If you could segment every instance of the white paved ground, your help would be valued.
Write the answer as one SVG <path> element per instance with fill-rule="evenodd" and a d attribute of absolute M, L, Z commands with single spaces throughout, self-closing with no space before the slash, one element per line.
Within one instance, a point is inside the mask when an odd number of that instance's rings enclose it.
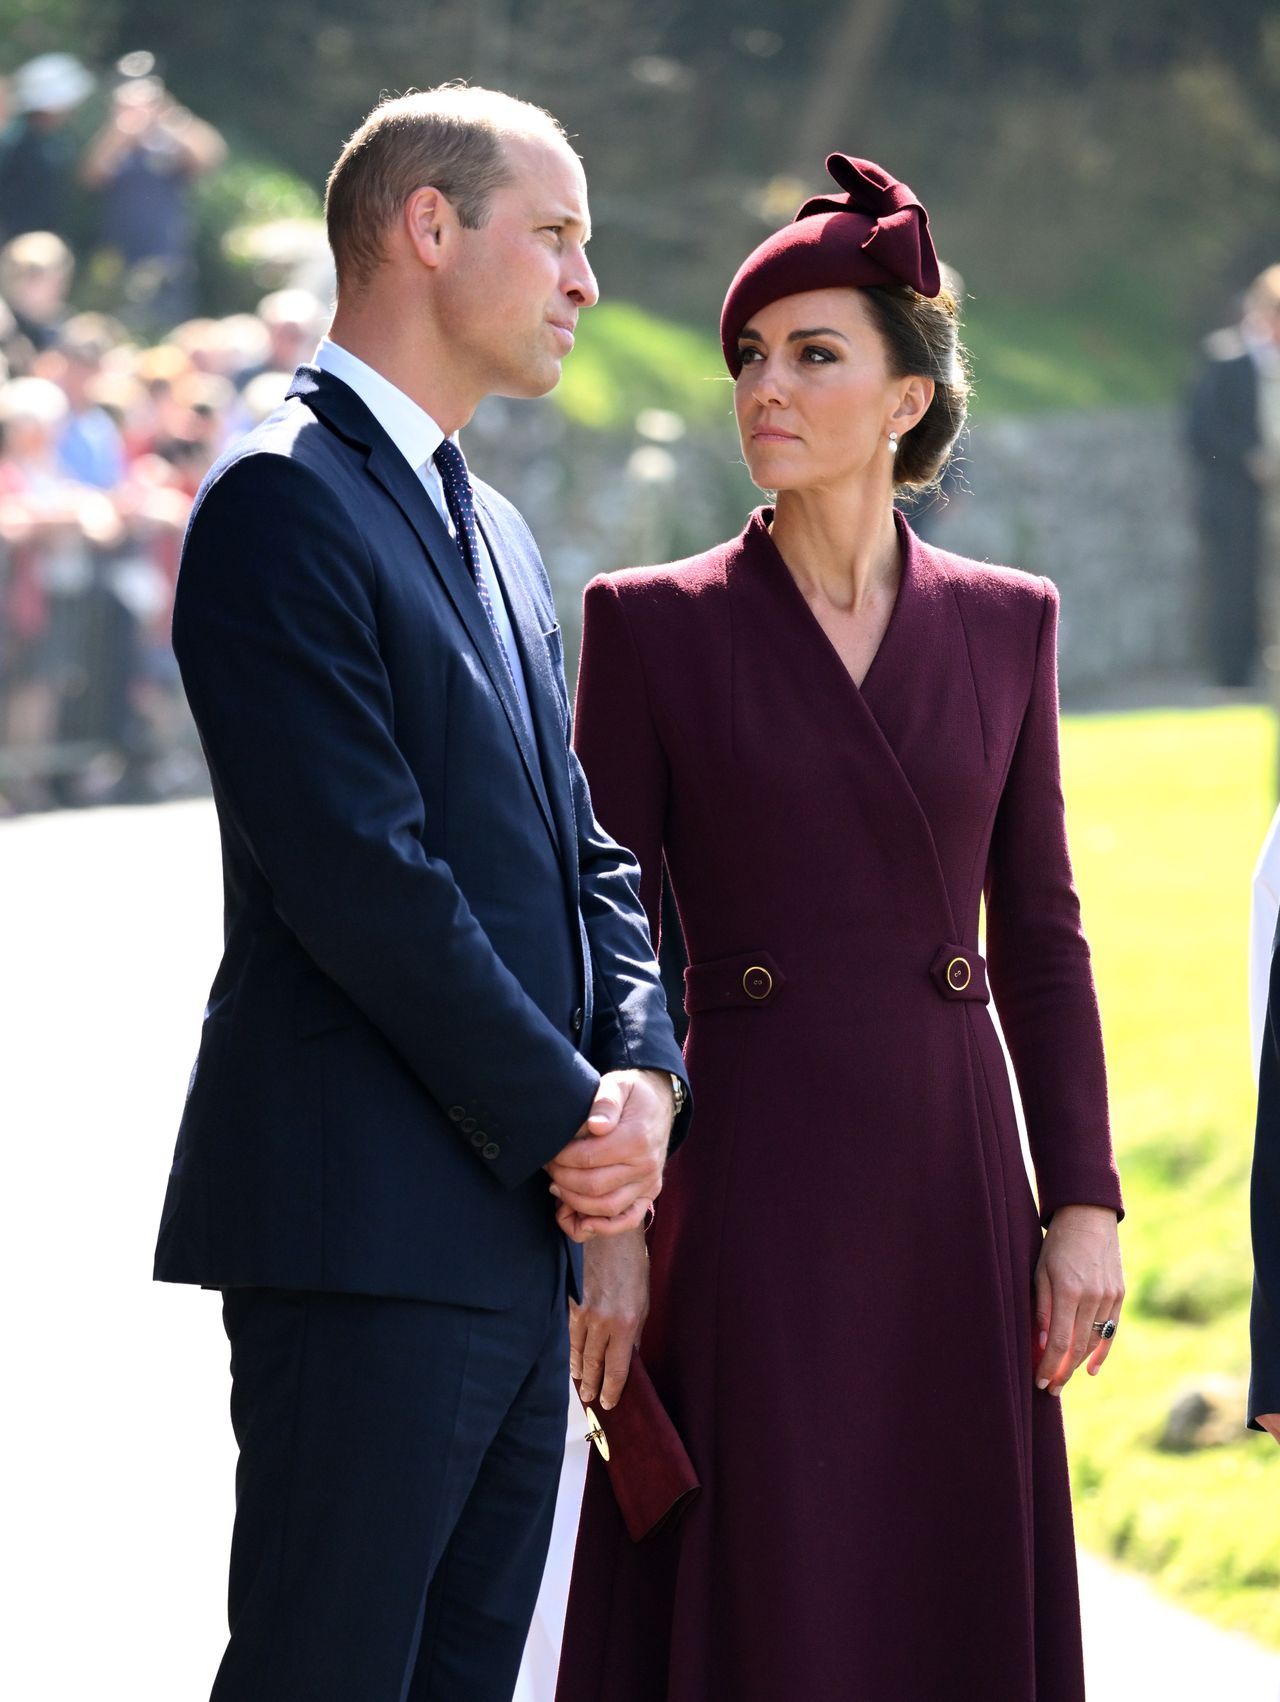
<path fill-rule="evenodd" d="M 10 1702 L 197 1702 L 206 1695 L 223 1640 L 224 1567 L 233 1503 L 234 1452 L 227 1416 L 227 1355 L 215 1296 L 150 1284 L 151 1252 L 177 1118 L 219 943 L 218 851 L 210 806 L 200 803 L 0 822 L 0 1115 L 5 1163 L 0 1189 L 0 1285 L 5 1317 L 5 1487 L 0 1522 L 6 1554 L 0 1692 Z M 1086 1562 L 1085 1595 L 1091 1702 L 1278 1702 L 1280 1660 L 1160 1602 L 1139 1582 Z"/>

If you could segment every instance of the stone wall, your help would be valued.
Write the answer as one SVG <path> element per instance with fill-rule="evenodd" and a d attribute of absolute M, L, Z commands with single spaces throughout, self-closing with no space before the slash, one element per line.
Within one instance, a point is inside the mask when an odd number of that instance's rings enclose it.
<path fill-rule="evenodd" d="M 924 524 L 935 543 L 961 553 L 1047 575 L 1062 592 L 1061 675 L 1064 699 L 1075 707 L 1184 695 L 1196 682 L 1197 574 L 1188 500 L 1188 472 L 1174 409 L 1141 409 L 1000 419 L 973 425 L 965 453 L 962 489 Z M 473 465 L 521 506 L 537 536 L 554 583 L 571 664 L 576 650 L 581 588 L 594 573 L 633 563 L 671 560 L 734 534 L 759 496 L 745 475 L 730 419 L 717 437 L 688 437 L 670 416 L 643 416 L 634 437 L 588 433 L 568 425 L 552 405 L 490 401 L 468 430 L 465 446 Z"/>
<path fill-rule="evenodd" d="M 974 424 L 962 469 L 968 487 L 935 514 L 930 535 L 939 545 L 979 559 L 1008 563 L 1048 576 L 1062 593 L 1061 676 L 1063 693 L 1070 701 L 1110 700 L 1194 682 L 1197 673 L 1198 569 L 1189 502 L 1189 472 L 1175 409 L 1143 409 L 1001 419 Z"/>

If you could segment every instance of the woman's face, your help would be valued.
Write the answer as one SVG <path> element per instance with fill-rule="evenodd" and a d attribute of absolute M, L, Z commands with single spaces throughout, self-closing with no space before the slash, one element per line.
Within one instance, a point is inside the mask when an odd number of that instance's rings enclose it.
<path fill-rule="evenodd" d="M 831 288 L 783 297 L 758 312 L 740 334 L 738 345 L 743 365 L 735 384 L 735 408 L 745 461 L 754 484 L 768 490 L 834 488 L 866 477 L 882 475 L 891 485 L 893 462 L 887 443 L 890 430 L 903 432 L 920 419 L 933 393 L 930 380 L 890 376 L 885 344 L 856 288 Z"/>

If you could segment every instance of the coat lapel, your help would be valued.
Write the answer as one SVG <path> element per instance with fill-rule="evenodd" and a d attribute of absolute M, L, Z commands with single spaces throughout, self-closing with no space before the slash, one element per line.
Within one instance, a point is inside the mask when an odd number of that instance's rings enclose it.
<path fill-rule="evenodd" d="M 552 841 L 558 844 L 555 821 L 545 788 L 537 751 L 516 695 L 505 657 L 501 652 L 470 573 L 454 541 L 419 478 L 361 400 L 347 385 L 316 368 L 301 367 L 289 394 L 301 397 L 343 436 L 365 450 L 367 470 L 393 500 L 419 538 L 425 552 L 483 664 L 506 715 Z"/>
<path fill-rule="evenodd" d="M 883 841 L 886 856 L 900 864 L 909 847 L 917 892 L 934 894 L 945 937 L 956 938 L 954 915 L 930 823 L 890 736 L 876 715 L 876 695 L 920 639 L 921 599 L 927 607 L 931 593 L 918 547 L 904 528 L 904 571 L 892 617 L 861 688 L 856 685 L 810 608 L 768 533 L 769 510 L 758 510 L 748 525 L 729 575 L 735 610 L 735 673 L 746 671 L 735 690 L 752 691 L 767 671 L 771 677 L 771 690 L 806 703 L 798 726 L 824 725 L 829 732 L 828 753 L 847 773 L 864 830 Z M 816 690 L 820 699 L 820 719 L 816 724 L 808 706 Z"/>

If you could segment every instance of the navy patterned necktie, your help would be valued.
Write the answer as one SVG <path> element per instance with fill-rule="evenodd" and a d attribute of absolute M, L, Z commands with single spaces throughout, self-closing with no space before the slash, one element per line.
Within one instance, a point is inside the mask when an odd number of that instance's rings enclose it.
<path fill-rule="evenodd" d="M 441 476 L 447 507 L 455 529 L 458 547 L 471 574 L 503 660 L 510 672 L 510 659 L 496 617 L 490 592 L 482 566 L 472 491 L 464 455 L 454 443 L 445 438 L 434 454 L 434 462 Z"/>

